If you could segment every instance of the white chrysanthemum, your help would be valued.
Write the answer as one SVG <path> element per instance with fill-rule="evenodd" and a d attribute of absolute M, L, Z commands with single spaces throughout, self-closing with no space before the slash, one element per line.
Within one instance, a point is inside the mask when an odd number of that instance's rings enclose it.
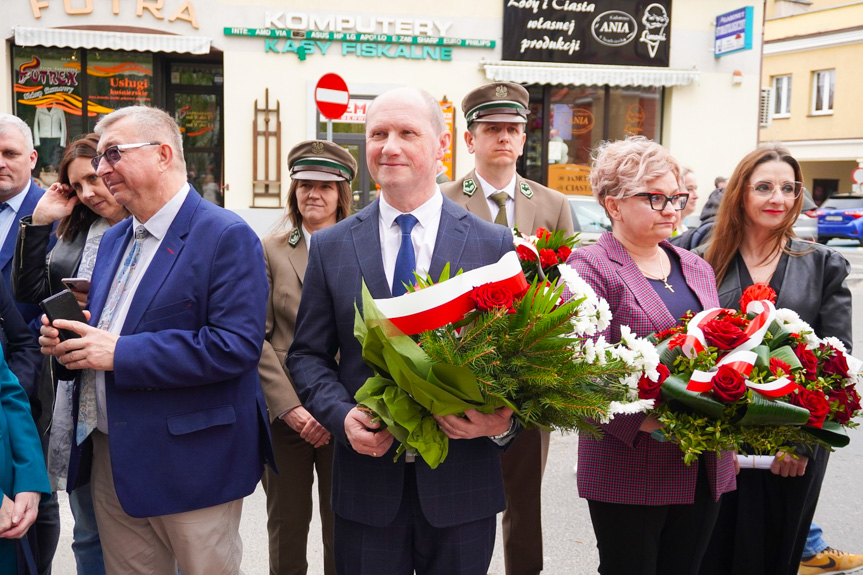
<path fill-rule="evenodd" d="M 805 340 L 807 348 L 811 350 L 820 346 L 821 341 L 812 331 L 806 332 L 801 332 L 801 334 Z"/>
<path fill-rule="evenodd" d="M 782 323 L 787 330 L 793 333 L 803 334 L 805 332 L 813 332 L 812 328 L 806 322 L 801 319 L 797 313 L 792 310 L 785 308 L 778 308 L 776 312 L 775 318 Z"/>
<path fill-rule="evenodd" d="M 823 343 L 831 345 L 834 348 L 838 350 L 847 355 L 847 350 L 843 342 L 835 337 L 831 336 L 823 339 Z"/>
<path fill-rule="evenodd" d="M 624 403 L 622 402 L 612 401 L 609 406 L 609 412 L 612 414 L 628 414 L 641 413 L 653 408 L 656 400 L 650 399 L 640 399 L 635 401 Z"/>
<path fill-rule="evenodd" d="M 612 315 L 607 301 L 603 299 L 599 299 L 597 309 L 598 313 L 597 318 L 597 331 L 604 331 L 610 324 L 612 319 Z"/>

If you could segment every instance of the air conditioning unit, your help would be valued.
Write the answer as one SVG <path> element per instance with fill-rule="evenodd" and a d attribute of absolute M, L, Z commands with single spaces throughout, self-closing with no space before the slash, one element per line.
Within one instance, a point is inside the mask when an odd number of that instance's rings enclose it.
<path fill-rule="evenodd" d="M 773 91 L 772 87 L 762 87 L 760 95 L 759 111 L 760 127 L 764 128 L 770 126 L 772 120 L 773 110 Z"/>

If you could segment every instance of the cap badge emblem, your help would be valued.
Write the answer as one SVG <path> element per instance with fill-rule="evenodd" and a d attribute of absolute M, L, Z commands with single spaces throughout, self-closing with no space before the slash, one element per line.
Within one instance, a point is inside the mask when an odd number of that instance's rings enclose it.
<path fill-rule="evenodd" d="M 318 142 L 313 142 L 311 145 L 311 149 L 314 154 L 322 154 L 324 151 L 324 145 L 322 142 L 316 141 Z"/>
<path fill-rule="evenodd" d="M 498 98 L 503 99 L 501 98 L 506 98 L 508 94 L 508 90 L 506 86 L 500 85 L 496 87 L 495 92 L 495 96 Z"/>

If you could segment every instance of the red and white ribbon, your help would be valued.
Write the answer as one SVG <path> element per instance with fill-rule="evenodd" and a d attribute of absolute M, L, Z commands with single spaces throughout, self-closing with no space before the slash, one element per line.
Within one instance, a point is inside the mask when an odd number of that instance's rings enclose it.
<path fill-rule="evenodd" d="M 713 380 L 719 368 L 724 365 L 732 368 L 747 378 L 752 371 L 758 356 L 752 350 L 763 342 L 763 338 L 776 315 L 775 305 L 766 300 L 749 302 L 746 312 L 758 314 L 750 322 L 744 332 L 746 339 L 722 358 L 712 370 L 707 372 L 698 370 L 694 371 L 687 386 L 688 390 L 696 392 L 707 392 L 713 388 Z M 718 307 L 701 312 L 692 318 L 687 329 L 686 340 L 683 345 L 683 353 L 690 359 L 706 348 L 706 344 L 702 327 L 724 310 Z M 788 394 L 798 386 L 795 382 L 785 377 L 781 377 L 771 382 L 759 384 L 746 379 L 746 386 L 768 397 L 780 397 Z"/>
<path fill-rule="evenodd" d="M 485 266 L 463 273 L 443 282 L 415 292 L 405 294 L 397 298 L 376 299 L 375 303 L 381 313 L 385 316 L 405 334 L 412 335 L 435 329 L 460 320 L 476 307 L 470 296 L 471 290 L 482 285 L 489 284 L 508 289 L 517 297 L 529 288 L 516 253 L 512 251 L 504 255 L 497 263 Z"/>

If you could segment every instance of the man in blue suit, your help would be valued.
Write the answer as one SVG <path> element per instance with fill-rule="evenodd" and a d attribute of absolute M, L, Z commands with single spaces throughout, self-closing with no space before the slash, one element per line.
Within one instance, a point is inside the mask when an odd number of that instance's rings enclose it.
<path fill-rule="evenodd" d="M 450 141 L 438 103 L 426 92 L 400 88 L 379 96 L 371 105 L 366 121 L 367 159 L 370 171 L 382 189 L 378 199 L 358 214 L 313 235 L 294 339 L 287 364 L 303 403 L 337 440 L 334 457 L 332 505 L 335 515 L 335 555 L 339 574 L 486 574 L 493 550 L 496 514 L 505 508 L 499 448 L 515 435 L 515 422 L 508 407 L 486 416 L 469 410 L 464 418 L 448 415 L 437 420 L 451 440 L 447 459 L 435 471 L 411 454 L 394 463 L 394 437 L 356 407 L 354 394 L 372 373 L 361 357 L 361 347 L 353 335 L 354 306 L 359 300 L 363 280 L 375 299 L 403 294 L 404 262 L 407 256 L 415 270 L 437 278 L 448 261 L 452 270 L 468 270 L 495 262 L 514 247 L 508 229 L 484 222 L 443 197 L 435 181 L 437 163 Z"/>
<path fill-rule="evenodd" d="M 238 216 L 203 200 L 187 183 L 180 132 L 172 118 L 160 110 L 138 106 L 123 108 L 103 118 L 97 126 L 100 155 L 93 159 L 97 172 L 117 200 L 134 216 L 110 229 L 102 239 L 89 296 L 90 324 L 55 320 L 56 327 L 73 329 L 83 337 L 58 342 L 54 328 L 45 325 L 41 339 L 68 369 L 82 370 L 78 384 L 77 441 L 92 439 L 92 458 L 83 448 L 80 461 L 73 451 L 68 484 L 74 488 L 90 461 L 93 497 L 108 574 L 174 573 L 178 563 L 184 575 L 237 575 L 243 553 L 238 531 L 243 498 L 254 490 L 270 452 L 264 403 L 257 370 L 265 329 L 267 282 L 260 240 Z"/>

